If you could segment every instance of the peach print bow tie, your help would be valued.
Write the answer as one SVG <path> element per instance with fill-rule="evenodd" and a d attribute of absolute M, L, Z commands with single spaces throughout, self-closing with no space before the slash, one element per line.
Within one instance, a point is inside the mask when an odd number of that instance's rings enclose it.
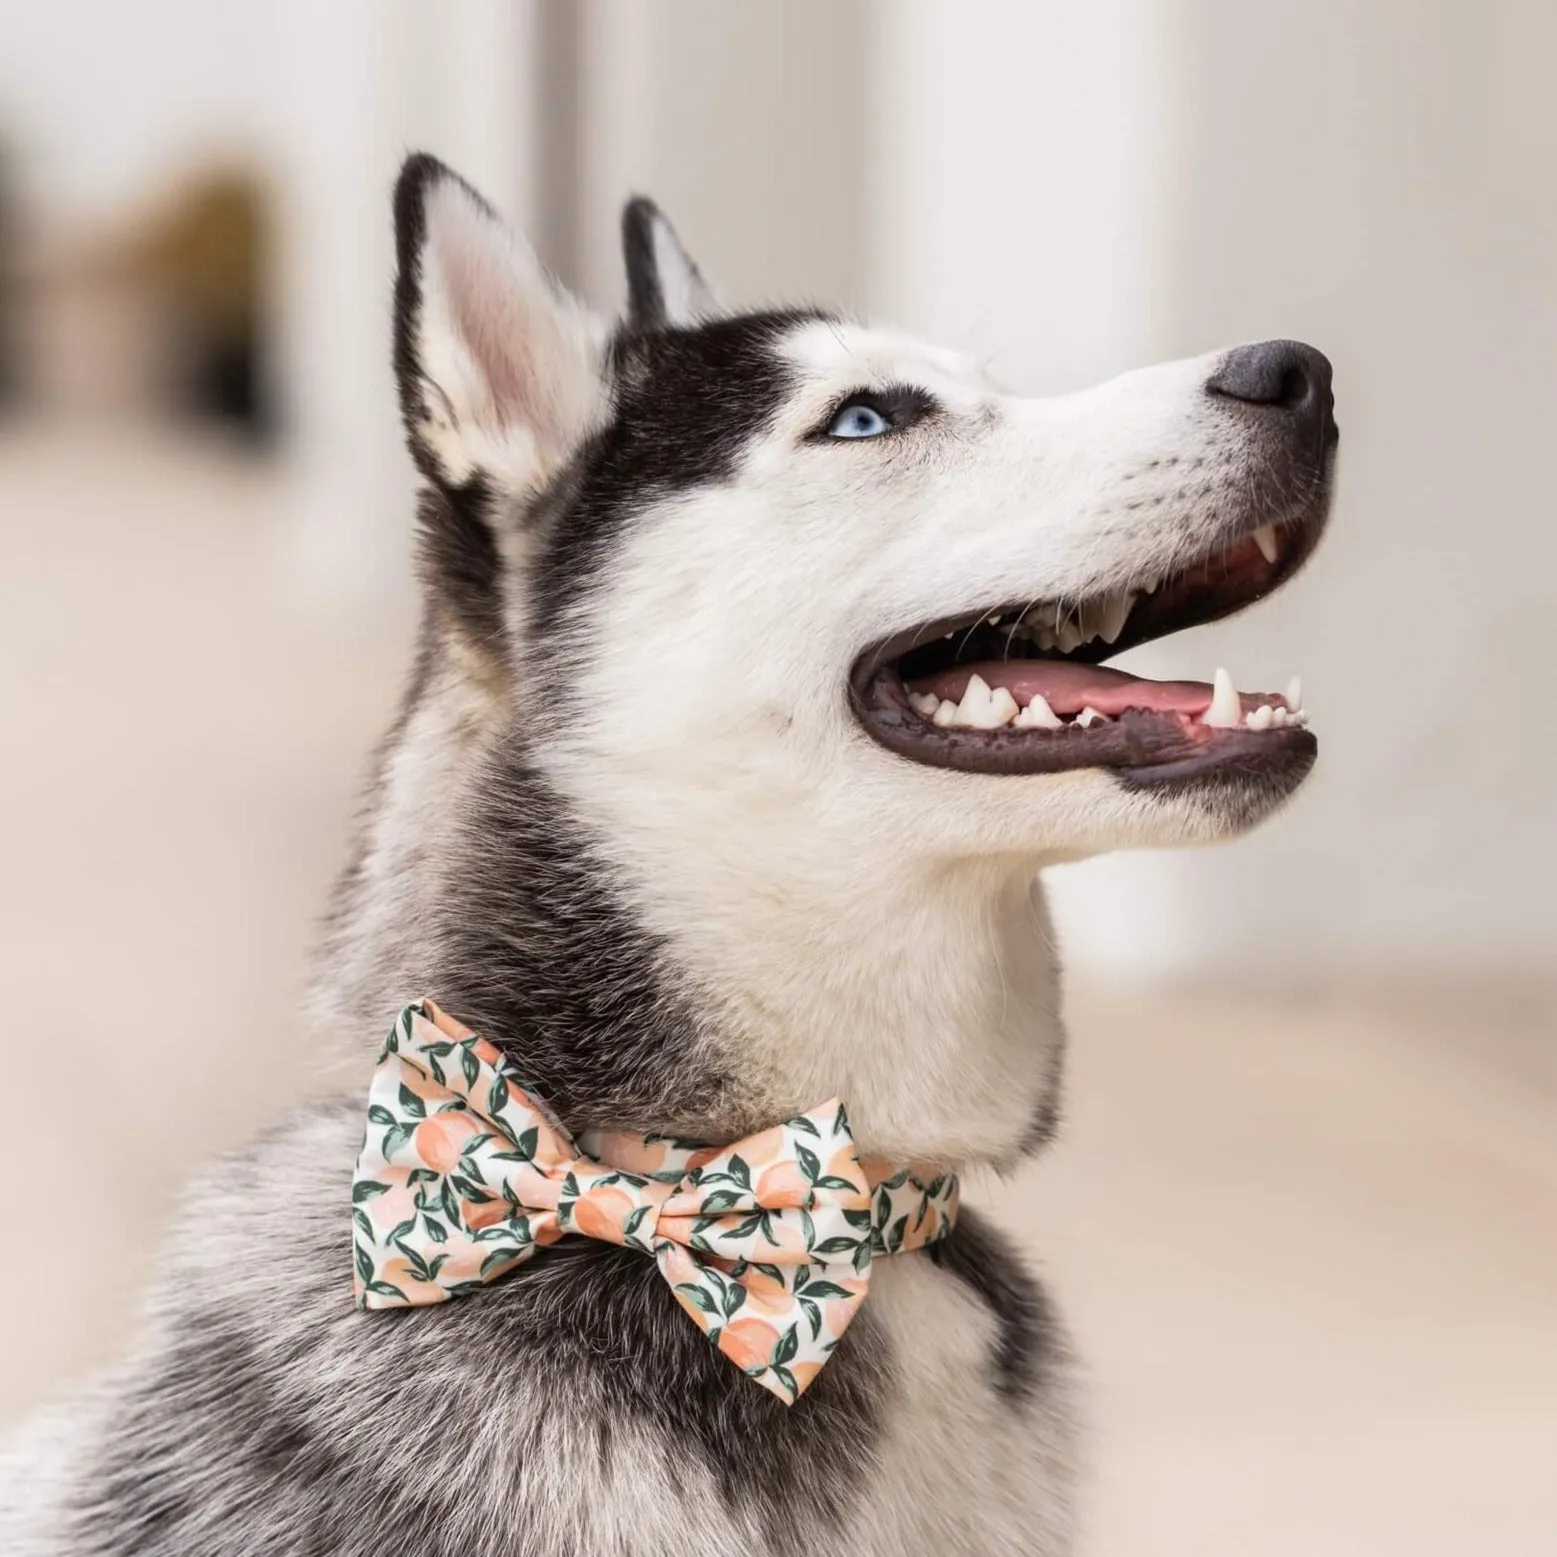
<path fill-rule="evenodd" d="M 352 1189 L 357 1297 L 364 1309 L 430 1304 L 477 1290 L 567 1234 L 581 1234 L 652 1255 L 681 1307 L 726 1357 L 790 1405 L 819 1372 L 867 1292 L 873 1257 L 920 1248 L 949 1232 L 957 1211 L 957 1180 L 948 1174 L 926 1182 L 905 1171 L 867 1177 L 856 1152 L 843 1107 L 835 1100 L 723 1149 L 663 1136 L 590 1131 L 576 1142 L 521 1085 L 505 1057 L 429 1001 L 405 1007 L 388 1036 L 370 1088 L 369 1122 Z"/>

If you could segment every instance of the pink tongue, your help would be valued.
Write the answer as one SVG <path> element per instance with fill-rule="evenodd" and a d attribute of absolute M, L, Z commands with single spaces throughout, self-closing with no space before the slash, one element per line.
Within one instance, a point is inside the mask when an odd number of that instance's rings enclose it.
<path fill-rule="evenodd" d="M 971 676 L 977 672 L 992 688 L 1005 686 L 1020 706 L 1025 707 L 1035 693 L 1041 693 L 1057 715 L 1073 716 L 1088 707 L 1114 717 L 1130 709 L 1180 713 L 1193 718 L 1203 714 L 1210 706 L 1213 690 L 1210 684 L 1191 681 L 1156 681 L 1137 678 L 1116 670 L 1061 661 L 1016 660 L 963 666 L 909 683 L 909 690 L 919 693 L 930 692 L 959 703 Z"/>

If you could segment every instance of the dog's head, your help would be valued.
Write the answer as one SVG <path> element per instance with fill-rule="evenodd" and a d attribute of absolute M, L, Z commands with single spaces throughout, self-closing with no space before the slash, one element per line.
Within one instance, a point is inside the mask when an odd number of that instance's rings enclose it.
<path fill-rule="evenodd" d="M 749 847 L 754 880 L 874 845 L 934 857 L 1060 858 L 1117 846 L 1217 839 L 1258 822 L 1298 786 L 1316 755 L 1297 694 L 1240 694 L 1229 684 L 1143 681 L 1100 665 L 1120 650 L 1236 611 L 1277 588 L 1308 557 L 1326 520 L 1336 439 L 1327 361 L 1308 346 L 1274 341 L 1140 371 L 1078 394 L 1028 400 L 1000 391 L 966 358 L 815 310 L 728 313 L 718 306 L 661 214 L 641 200 L 625 212 L 629 312 L 612 328 L 562 294 L 474 192 L 430 158 L 412 159 L 398 189 L 397 363 L 412 453 L 437 491 L 425 514 L 433 609 L 523 733 L 528 756 L 601 817 L 620 851 L 661 863 L 685 849 L 740 867 Z"/>

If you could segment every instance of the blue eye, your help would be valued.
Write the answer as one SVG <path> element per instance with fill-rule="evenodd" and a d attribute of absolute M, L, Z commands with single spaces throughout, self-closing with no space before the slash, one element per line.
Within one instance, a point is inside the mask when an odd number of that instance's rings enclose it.
<path fill-rule="evenodd" d="M 856 402 L 848 405 L 839 411 L 827 428 L 827 436 L 839 438 L 872 438 L 891 431 L 891 425 L 882 414 L 869 405 Z"/>

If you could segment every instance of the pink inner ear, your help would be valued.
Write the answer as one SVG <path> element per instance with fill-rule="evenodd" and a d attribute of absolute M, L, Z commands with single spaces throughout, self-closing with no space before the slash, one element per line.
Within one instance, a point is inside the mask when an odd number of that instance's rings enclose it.
<path fill-rule="evenodd" d="M 454 325 L 483 376 L 495 408 L 504 422 L 529 420 L 537 408 L 535 377 L 528 369 L 534 323 L 521 302 L 520 286 L 506 255 L 496 254 L 491 239 L 479 234 L 461 234 L 467 241 L 454 243 L 441 259 Z"/>
<path fill-rule="evenodd" d="M 457 332 L 481 376 L 496 419 L 502 425 L 528 425 L 542 442 L 556 442 L 562 437 L 561 408 L 555 386 L 547 381 L 548 363 L 553 373 L 563 366 L 556 358 L 567 348 L 555 312 L 561 305 L 536 263 L 514 249 L 505 232 L 491 217 L 468 207 L 451 190 L 433 219 L 437 258 L 452 328 Z"/>

